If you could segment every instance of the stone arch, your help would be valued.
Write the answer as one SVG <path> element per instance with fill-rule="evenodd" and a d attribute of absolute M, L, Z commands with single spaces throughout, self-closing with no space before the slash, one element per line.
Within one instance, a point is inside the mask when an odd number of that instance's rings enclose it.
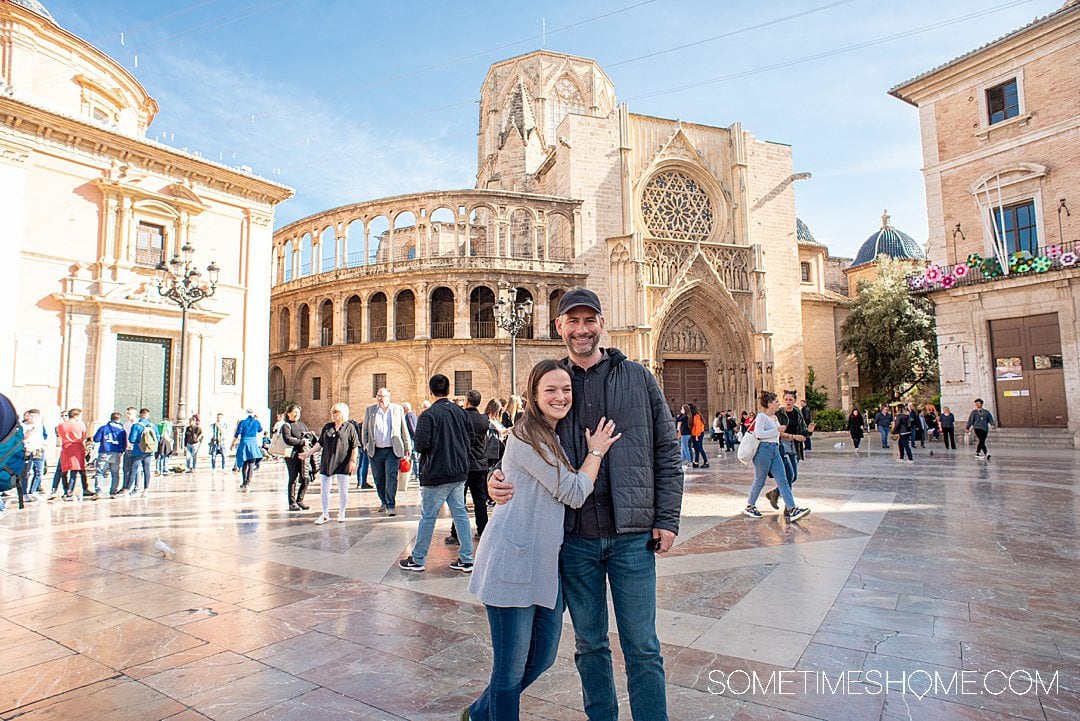
<path fill-rule="evenodd" d="M 283 352 L 288 351 L 290 347 L 291 337 L 291 315 L 289 307 L 284 307 L 279 311 L 278 326 L 278 351 Z"/>
<path fill-rule="evenodd" d="M 356 375 L 366 367 L 373 372 L 387 374 L 387 385 L 392 391 L 394 403 L 406 400 L 418 400 L 409 398 L 416 391 L 417 381 L 416 368 L 408 360 L 393 352 L 379 351 L 359 356 L 343 369 L 338 386 L 339 398 L 348 403 L 353 411 L 353 418 L 360 418 L 359 410 L 373 403 L 372 382 L 371 377 L 360 378 Z"/>
<path fill-rule="evenodd" d="M 429 324 L 431 339 L 454 338 L 455 308 L 456 298 L 452 289 L 446 286 L 439 286 L 430 292 L 430 315 Z"/>
<path fill-rule="evenodd" d="M 428 251 L 431 256 L 456 256 L 464 254 L 460 246 L 459 233 L 459 226 L 456 215 L 448 205 L 440 205 L 429 214 L 430 240 L 431 246 Z"/>
<path fill-rule="evenodd" d="M 358 294 L 353 294 L 346 300 L 345 311 L 345 337 L 346 343 L 359 343 L 362 339 L 362 310 L 363 302 Z"/>
<path fill-rule="evenodd" d="M 388 309 L 387 295 L 382 291 L 377 291 L 368 297 L 367 301 L 368 311 L 368 338 L 370 342 L 379 342 L 386 341 L 388 336 L 387 331 Z"/>
<path fill-rule="evenodd" d="M 468 209 L 469 233 L 467 255 L 472 256 L 497 256 L 498 211 L 493 207 L 487 204 L 480 203 Z"/>
<path fill-rule="evenodd" d="M 535 236 L 536 218 L 532 210 L 524 207 L 516 207 L 509 214 L 509 256 L 515 258 L 533 258 L 535 251 Z"/>
<path fill-rule="evenodd" d="M 572 260 L 574 256 L 573 220 L 570 215 L 559 211 L 551 211 L 547 215 L 546 240 L 547 238 L 546 257 L 551 260 Z"/>
<path fill-rule="evenodd" d="M 472 361 L 477 361 L 486 368 L 493 383 L 499 376 L 498 367 L 492 357 L 493 354 L 483 353 L 473 353 L 463 347 L 458 347 L 432 359 L 432 373 L 440 372 L 439 369 L 456 357 L 465 357 Z M 452 384 L 454 379 L 451 373 L 449 376 Z"/>
<path fill-rule="evenodd" d="M 300 248 L 300 265 L 299 276 L 309 276 L 313 271 L 313 243 L 311 233 L 305 233 L 301 239 Z"/>
<path fill-rule="evenodd" d="M 319 259 L 317 267 L 320 272 L 326 272 L 337 268 L 337 245 L 336 234 L 334 225 L 328 225 L 322 231 L 320 235 L 319 248 Z"/>
<path fill-rule="evenodd" d="M 518 336 L 521 339 L 533 339 L 535 336 L 535 321 L 536 317 L 535 304 L 536 303 L 533 292 L 529 289 L 525 287 L 517 287 L 516 300 L 517 303 L 529 302 L 533 304 L 534 311 L 529 315 L 527 323 L 520 330 Z"/>
<path fill-rule="evenodd" d="M 398 291 L 394 299 L 394 316 L 395 340 L 414 340 L 416 331 L 415 316 L 415 294 L 411 289 L 406 288 Z"/>
<path fill-rule="evenodd" d="M 302 349 L 310 347 L 310 309 L 307 303 L 304 303 L 299 306 L 297 314 L 299 348 Z"/>
<path fill-rule="evenodd" d="M 276 411 L 286 399 L 287 391 L 287 386 L 284 373 L 279 366 L 273 365 L 270 370 L 268 384 L 269 388 L 268 403 L 271 411 Z"/>
<path fill-rule="evenodd" d="M 393 232 L 394 260 L 411 260 L 420 256 L 420 241 L 419 236 L 420 228 L 417 220 L 417 216 L 413 211 L 403 210 L 393 215 Z"/>
<path fill-rule="evenodd" d="M 328 370 L 321 360 L 316 358 L 308 358 L 298 365 L 293 374 L 293 382 L 290 387 L 296 389 L 302 393 L 304 389 L 302 385 L 302 380 L 313 366 L 318 369 L 324 379 L 324 386 L 323 395 L 326 395 L 326 390 L 330 388 L 331 384 Z M 293 400 L 302 406 L 311 400 L 309 397 L 301 397 Z"/>
<path fill-rule="evenodd" d="M 319 346 L 328 346 L 334 344 L 334 302 L 330 299 L 324 299 L 319 306 L 319 323 L 320 331 Z"/>
<path fill-rule="evenodd" d="M 471 289 L 469 297 L 470 309 L 470 338 L 495 338 L 495 324 L 494 309 L 496 301 L 495 291 L 487 285 L 480 284 Z"/>

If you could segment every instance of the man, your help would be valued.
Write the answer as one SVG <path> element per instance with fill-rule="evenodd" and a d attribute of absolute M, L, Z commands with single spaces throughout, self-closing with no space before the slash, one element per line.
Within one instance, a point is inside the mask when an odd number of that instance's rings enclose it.
<path fill-rule="evenodd" d="M 974 400 L 975 409 L 970 412 L 966 426 L 966 430 L 973 430 L 978 442 L 975 458 L 990 459 L 986 444 L 986 440 L 990 427 L 996 427 L 996 423 L 991 413 L 983 408 L 983 401 L 980 397 Z"/>
<path fill-rule="evenodd" d="M 40 489 L 45 467 L 45 448 L 48 435 L 39 410 L 35 408 L 25 412 L 23 417 L 22 424 L 24 435 L 24 474 L 23 487 L 25 491 L 23 500 L 37 500 L 37 494 Z"/>
<path fill-rule="evenodd" d="M 134 459 L 130 440 L 132 428 L 138 421 L 138 409 L 132 407 L 128 407 L 125 412 L 126 417 L 123 426 L 127 445 L 123 457 L 122 472 L 124 481 L 121 489 L 117 492 L 117 496 L 127 495 L 130 485 L 128 480 L 133 471 L 134 463 Z"/>
<path fill-rule="evenodd" d="M 487 510 L 486 479 L 489 466 L 486 457 L 486 450 L 489 425 L 489 419 L 478 410 L 483 396 L 477 390 L 469 390 L 465 397 L 465 411 L 469 426 L 470 435 L 469 452 L 469 469 L 466 487 L 472 497 L 474 513 L 476 520 L 476 536 L 477 540 L 481 537 L 488 520 Z M 452 526 L 450 536 L 445 539 L 446 545 L 459 545 L 456 526 Z"/>
<path fill-rule="evenodd" d="M 229 430 L 229 425 L 225 423 L 223 414 L 217 413 L 215 422 L 211 425 L 209 445 L 208 451 L 210 455 L 211 471 L 216 470 L 216 461 L 220 456 L 221 462 L 221 469 L 225 471 L 225 439 L 228 438 Z"/>
<path fill-rule="evenodd" d="M 358 452 L 359 459 L 357 466 L 357 488 L 360 490 L 371 489 L 375 487 L 368 482 L 370 460 L 366 452 Z M 352 425 L 356 433 L 358 439 L 362 439 L 362 425 L 360 421 L 350 418 L 348 422 Z"/>
<path fill-rule="evenodd" d="M 419 479 L 418 459 L 415 447 L 415 432 L 418 417 L 412 409 L 411 403 L 405 402 L 401 404 L 405 414 L 406 425 L 409 431 L 410 439 L 412 446 L 412 451 L 410 455 L 411 463 L 411 474 L 414 478 Z"/>
<path fill-rule="evenodd" d="M 585 711 L 590 721 L 607 721 L 619 715 L 608 634 L 607 591 L 610 587 L 627 672 L 631 712 L 635 721 L 665 721 L 667 717 L 664 668 L 656 631 L 656 582 L 654 554 L 669 551 L 678 532 L 683 482 L 674 423 L 661 390 L 652 374 L 615 348 L 598 348 L 605 322 L 597 295 L 580 287 L 565 293 L 557 309 L 556 328 L 570 355 L 563 361 L 572 378 L 573 406 L 556 430 L 572 464 L 579 468 L 588 452 L 584 430 L 596 427 L 603 416 L 613 421 L 624 438 L 604 456 L 593 492 L 579 510 L 567 509 L 560 559 L 560 572 L 564 597 L 574 625 L 576 640 L 575 660 L 582 683 Z M 506 502 L 512 495 L 512 485 L 504 483 L 501 472 L 495 471 L 487 487 L 495 502 Z"/>
<path fill-rule="evenodd" d="M 882 449 L 887 449 L 890 447 L 888 443 L 890 430 L 893 421 L 893 417 L 887 405 L 882 405 L 880 409 L 874 417 L 874 424 L 880 433 Z"/>
<path fill-rule="evenodd" d="M 362 426 L 362 445 L 370 460 L 370 466 L 381 505 L 378 511 L 385 512 L 391 517 L 396 515 L 397 481 L 400 459 L 409 455 L 411 450 L 411 443 L 402 406 L 391 402 L 391 392 L 386 388 L 380 388 L 376 395 L 377 403 L 367 408 Z"/>
<path fill-rule="evenodd" d="M 131 468 L 125 480 L 124 490 L 131 497 L 147 494 L 151 472 L 151 460 L 156 450 L 156 433 L 150 421 L 150 411 L 144 408 L 139 411 L 139 417 L 131 426 L 127 434 L 127 447 L 131 457 Z M 138 480 L 141 474 L 143 481 L 141 491 L 138 486 Z M 149 443 L 144 443 L 142 437 L 149 433 Z"/>
<path fill-rule="evenodd" d="M 404 571 L 423 572 L 436 520 L 444 503 L 449 507 L 461 544 L 459 558 L 450 564 L 451 569 L 471 573 L 473 566 L 473 547 L 468 515 L 464 498 L 464 490 L 470 467 L 470 430 L 465 411 L 449 400 L 450 381 L 445 375 L 437 374 L 429 379 L 429 388 L 435 400 L 430 409 L 419 417 L 416 432 L 416 446 L 424 466 L 421 478 L 421 517 L 412 554 L 399 561 L 399 567 Z"/>
<path fill-rule="evenodd" d="M 724 440 L 726 452 L 731 452 L 736 450 L 736 438 L 737 422 L 733 415 L 731 410 L 725 411 L 724 424 Z"/>
<path fill-rule="evenodd" d="M 801 461 L 809 460 L 805 457 L 805 453 L 812 450 L 812 443 L 813 421 L 812 411 L 805 399 L 800 399 L 798 402 L 799 409 L 804 419 L 805 425 L 807 429 L 806 439 L 802 446 L 803 453 L 799 455 Z"/>
<path fill-rule="evenodd" d="M 97 446 L 97 457 L 94 490 L 95 494 L 100 492 L 102 482 L 107 476 L 111 476 L 111 481 L 109 489 L 109 497 L 114 498 L 123 484 L 121 473 L 121 459 L 127 448 L 127 437 L 118 412 L 114 412 L 107 423 L 99 427 L 95 433 L 93 441 Z"/>

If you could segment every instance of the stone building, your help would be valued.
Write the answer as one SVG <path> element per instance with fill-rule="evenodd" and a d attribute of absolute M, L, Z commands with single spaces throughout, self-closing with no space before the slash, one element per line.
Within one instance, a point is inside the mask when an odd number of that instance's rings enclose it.
<path fill-rule="evenodd" d="M 708 411 L 751 409 L 761 388 L 802 387 L 805 380 L 808 316 L 815 329 L 835 328 L 834 309 L 844 300 L 825 286 L 825 246 L 800 244 L 796 236 L 794 181 L 808 176 L 793 174 L 790 146 L 757 139 L 738 125 L 716 127 L 631 113 L 600 66 L 593 60 L 541 50 L 492 65 L 481 87 L 476 188 L 467 190 L 426 192 L 342 206 L 296 221 L 274 233 L 270 402 L 297 400 L 321 417 L 333 402 L 367 405 L 377 387 L 387 385 L 399 400 L 426 397 L 426 378 L 439 371 L 453 379 L 455 395 L 476 387 L 485 397 L 510 395 L 510 342 L 496 323 L 494 309 L 509 287 L 533 303 L 532 323 L 518 338 L 518 393 L 533 362 L 563 353 L 552 322 L 559 296 L 574 285 L 589 285 L 602 299 L 608 328 L 604 344 L 618 347 L 656 372 L 672 405 L 692 400 Z M 820 379 L 840 379 L 832 330 L 815 365 Z M 799 282 L 802 258 L 821 268 L 811 281 Z"/>
<path fill-rule="evenodd" d="M 145 135 L 159 107 L 133 75 L 104 53 L 59 26 L 37 0 L 0 0 L 0 211 L 5 237 L 0 246 L 0 287 L 5 288 L 6 312 L 0 315 L 0 384 L 21 410 L 35 405 L 50 415 L 58 408 L 83 407 L 88 423 L 107 418 L 110 411 L 132 405 L 150 407 L 155 417 L 175 416 L 182 382 L 189 411 L 238 413 L 246 406 L 263 407 L 267 380 L 269 280 L 274 206 L 293 194 L 286 187 L 148 140 Z M 185 377 L 180 377 L 181 314 L 178 307 L 160 298 L 155 281 L 155 265 L 183 252 L 185 244 L 193 248 L 196 268 L 215 262 L 222 268 L 216 294 L 188 314 Z"/>
<path fill-rule="evenodd" d="M 983 397 L 1005 427 L 1062 428 L 1075 439 L 1080 432 L 1080 339 L 1077 326 L 1080 319 L 1080 216 L 1075 212 L 1080 175 L 1080 3 L 1071 0 L 1055 12 L 893 88 L 889 93 L 919 108 L 929 223 L 929 253 L 933 266 L 912 278 L 913 291 L 927 296 L 934 302 L 937 321 L 943 403 L 961 411 L 971 407 L 972 398 Z"/>

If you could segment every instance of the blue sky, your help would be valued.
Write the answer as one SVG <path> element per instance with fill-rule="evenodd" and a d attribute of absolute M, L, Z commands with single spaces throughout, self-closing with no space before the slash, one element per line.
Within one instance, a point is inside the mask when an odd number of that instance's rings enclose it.
<path fill-rule="evenodd" d="M 887 95 L 888 88 L 1059 8 L 1064 0 L 839 0 L 756 2 L 748 0 L 609 0 L 582 2 L 382 2 L 271 0 L 123 0 L 89 3 L 82 0 L 43 0 L 55 19 L 64 27 L 101 48 L 133 72 L 162 107 L 148 136 L 229 164 L 246 164 L 259 174 L 294 187 L 298 195 L 277 209 L 277 226 L 337 205 L 423 190 L 474 187 L 476 166 L 477 96 L 489 64 L 540 47 L 543 22 L 547 49 L 592 57 L 605 68 L 632 112 L 721 126 L 737 121 L 757 137 L 793 145 L 795 172 L 811 171 L 813 179 L 796 184 L 797 213 L 836 255 L 853 255 L 861 242 L 880 225 L 881 211 L 888 209 L 896 226 L 924 243 L 928 233 L 916 109 Z M 864 43 L 869 46 L 804 60 Z M 910 31 L 908 37 L 873 42 Z"/>

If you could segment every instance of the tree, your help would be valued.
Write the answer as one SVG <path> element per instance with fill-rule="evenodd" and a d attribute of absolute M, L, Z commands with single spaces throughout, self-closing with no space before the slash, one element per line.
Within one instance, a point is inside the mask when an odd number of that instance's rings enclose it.
<path fill-rule="evenodd" d="M 909 265 L 892 259 L 879 258 L 878 278 L 869 283 L 861 283 L 850 313 L 841 326 L 841 349 L 857 357 L 860 380 L 865 382 L 875 391 L 887 393 L 891 399 L 900 398 L 920 384 L 936 378 L 938 369 L 935 319 L 930 302 L 911 296 L 906 280 Z"/>
<path fill-rule="evenodd" d="M 816 375 L 813 366 L 808 366 L 804 397 L 808 406 L 812 411 L 817 412 L 824 410 L 827 406 L 829 397 L 826 391 L 826 387 L 823 383 L 820 387 L 816 385 Z"/>

